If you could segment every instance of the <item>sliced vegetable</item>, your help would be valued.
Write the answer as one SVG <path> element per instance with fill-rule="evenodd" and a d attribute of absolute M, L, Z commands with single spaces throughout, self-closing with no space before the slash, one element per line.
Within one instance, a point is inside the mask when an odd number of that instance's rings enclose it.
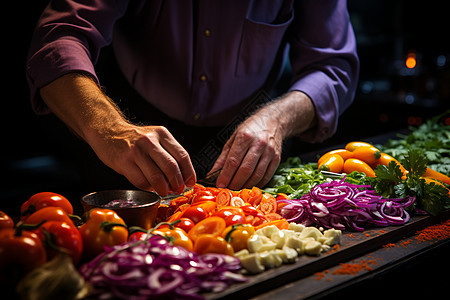
<path fill-rule="evenodd" d="M 342 230 L 349 228 L 358 231 L 364 231 L 363 226 L 368 224 L 377 226 L 400 225 L 409 221 L 410 215 L 405 209 L 414 203 L 415 197 L 408 197 L 397 199 L 386 199 L 376 194 L 374 190 L 369 190 L 370 186 L 361 186 L 347 183 L 342 180 L 318 184 L 310 192 L 298 200 L 279 200 L 288 204 L 281 210 L 281 215 L 286 218 L 288 222 L 295 222 L 308 226 L 314 224 L 328 228 L 334 228 Z"/>
<path fill-rule="evenodd" d="M 183 248 L 170 245 L 168 241 L 159 236 L 150 236 L 148 240 L 135 243 L 127 243 L 109 248 L 102 254 L 90 262 L 82 266 L 79 270 L 85 279 L 94 289 L 92 295 L 102 299 L 129 299 L 135 297 L 170 299 L 184 299 L 201 298 L 200 292 L 219 292 L 225 290 L 231 283 L 247 281 L 245 277 L 238 273 L 241 268 L 239 259 L 231 256 L 211 253 L 202 255 L 198 255 Z"/>
<path fill-rule="evenodd" d="M 206 234 L 210 234 L 214 236 L 219 236 L 223 231 L 226 227 L 226 223 L 224 219 L 220 217 L 214 216 L 207 218 L 197 223 L 188 233 L 189 238 L 195 243 L 196 241 L 201 235 Z"/>

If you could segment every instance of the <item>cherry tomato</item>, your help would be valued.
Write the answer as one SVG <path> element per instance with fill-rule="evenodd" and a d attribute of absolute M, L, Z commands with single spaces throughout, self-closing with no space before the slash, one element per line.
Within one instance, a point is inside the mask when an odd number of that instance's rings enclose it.
<path fill-rule="evenodd" d="M 224 218 L 224 219 L 226 223 L 226 226 L 229 226 L 237 224 L 243 224 L 247 223 L 245 217 L 241 215 L 231 215 Z"/>
<path fill-rule="evenodd" d="M 245 216 L 243 209 L 240 207 L 235 207 L 227 206 L 229 207 L 224 207 L 216 212 L 212 215 L 220 217 L 225 218 L 229 216 L 238 215 Z"/>
<path fill-rule="evenodd" d="M 207 190 L 202 190 L 204 191 L 200 191 L 193 195 L 191 203 L 195 203 L 205 201 L 215 201 L 215 197 L 216 198 L 211 191 Z"/>
<path fill-rule="evenodd" d="M 184 217 L 182 218 L 180 218 L 180 222 L 174 225 L 174 226 L 182 229 L 186 232 L 190 232 L 188 231 L 193 228 L 195 224 L 191 219 Z"/>
<path fill-rule="evenodd" d="M 208 213 L 203 209 L 203 207 L 196 205 L 197 206 L 192 206 L 183 211 L 182 215 L 180 216 L 182 217 L 191 219 L 194 223 L 197 223 L 202 220 L 208 217 Z"/>

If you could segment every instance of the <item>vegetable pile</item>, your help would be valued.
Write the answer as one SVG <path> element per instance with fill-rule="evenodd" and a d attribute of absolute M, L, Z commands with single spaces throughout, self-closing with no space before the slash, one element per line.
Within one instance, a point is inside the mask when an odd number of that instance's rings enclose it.
<path fill-rule="evenodd" d="M 286 217 L 289 222 L 294 222 L 309 226 L 314 224 L 328 228 L 334 228 L 342 230 L 349 229 L 360 231 L 364 230 L 363 225 L 370 224 L 377 226 L 400 225 L 409 221 L 410 216 L 405 209 L 414 203 L 415 197 L 407 197 L 399 199 L 384 199 L 380 196 L 376 194 L 374 190 L 369 190 L 370 186 L 350 184 L 342 180 L 323 183 L 312 188 L 310 192 L 304 195 L 301 199 L 295 200 L 279 200 L 279 204 L 284 204 L 281 210 L 281 216 Z"/>
<path fill-rule="evenodd" d="M 184 299 L 197 299 L 202 298 L 197 294 L 208 291 L 217 292 L 223 291 L 230 283 L 246 281 L 245 277 L 238 273 L 240 269 L 240 261 L 233 256 L 209 253 L 201 255 L 189 251 L 182 247 L 170 245 L 169 241 L 158 235 L 150 235 L 147 239 L 136 242 L 129 242 L 109 248 L 90 262 L 81 266 L 80 271 L 88 283 L 94 287 L 94 293 L 89 297 L 105 299 L 145 299 L 152 298 L 171 299 L 175 298 Z"/>
<path fill-rule="evenodd" d="M 280 165 L 268 186 L 263 190 L 256 187 L 235 191 L 224 188 L 209 188 L 198 184 L 166 205 L 161 204 L 158 209 L 157 226 L 148 230 L 128 226 L 112 208 L 133 204 L 117 200 L 111 202 L 109 208 L 89 210 L 82 219 L 74 215 L 71 202 L 62 195 L 48 192 L 38 193 L 22 204 L 19 223 L 0 211 L 0 280 L 10 287 L 16 286 L 17 293 L 24 299 L 62 298 L 69 295 L 73 298 L 129 299 L 168 298 L 199 299 L 206 292 L 221 292 L 231 284 L 247 280 L 243 274 L 259 273 L 286 263 L 293 263 L 302 254 L 318 256 L 340 242 L 342 230 L 362 231 L 369 226 L 402 225 L 409 221 L 412 214 L 436 214 L 450 207 L 450 131 L 448 125 L 439 124 L 436 117 L 399 140 L 375 146 L 366 142 L 356 141 L 348 143 L 344 148 L 332 150 L 319 157 L 317 162 L 303 164 L 298 157 L 292 157 Z"/>

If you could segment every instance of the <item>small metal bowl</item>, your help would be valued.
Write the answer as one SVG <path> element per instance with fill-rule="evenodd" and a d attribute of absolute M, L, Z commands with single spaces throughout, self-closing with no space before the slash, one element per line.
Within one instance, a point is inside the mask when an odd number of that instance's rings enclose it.
<path fill-rule="evenodd" d="M 145 229 L 149 229 L 153 227 L 155 223 L 158 211 L 158 207 L 161 199 L 159 195 L 153 192 L 137 190 L 108 190 L 104 191 L 94 192 L 86 195 L 81 198 L 81 202 L 85 212 L 87 212 L 93 208 L 107 208 L 116 212 L 124 221 L 129 226 L 139 226 Z M 132 201 L 134 205 L 124 207 L 110 206 L 107 204 L 114 200 Z"/>

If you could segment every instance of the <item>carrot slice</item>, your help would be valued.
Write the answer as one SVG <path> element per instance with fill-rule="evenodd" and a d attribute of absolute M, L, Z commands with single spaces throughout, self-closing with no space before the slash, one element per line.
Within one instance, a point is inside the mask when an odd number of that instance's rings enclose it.
<path fill-rule="evenodd" d="M 283 218 L 283 219 L 266 222 L 255 226 L 255 230 L 257 230 L 267 226 L 274 225 L 279 229 L 281 229 L 279 230 L 288 229 L 289 225 L 289 221 L 288 223 L 287 220 Z"/>
<path fill-rule="evenodd" d="M 216 199 L 217 207 L 220 208 L 224 206 L 228 206 L 230 205 L 230 201 L 233 196 L 230 190 L 226 189 L 221 190 L 216 197 Z"/>
<path fill-rule="evenodd" d="M 214 236 L 219 236 L 223 232 L 226 227 L 226 223 L 224 219 L 220 217 L 214 216 L 206 218 L 200 221 L 190 230 L 189 229 L 188 235 L 191 240 L 195 242 L 198 238 L 200 236 L 204 234 L 210 234 Z"/>
<path fill-rule="evenodd" d="M 178 211 L 176 212 L 169 217 L 170 218 L 166 220 L 166 222 L 171 223 L 179 219 L 183 213 L 183 211 Z"/>
<path fill-rule="evenodd" d="M 243 199 L 237 196 L 230 198 L 230 205 L 236 207 L 240 207 L 245 205 L 245 203 Z"/>
<path fill-rule="evenodd" d="M 269 213 L 265 215 L 266 219 L 269 221 L 273 221 L 283 219 L 283 218 L 280 214 L 276 213 Z"/>
<path fill-rule="evenodd" d="M 264 193 L 262 196 L 259 206 L 259 209 L 265 214 L 271 213 L 275 213 L 277 210 L 277 204 L 276 200 L 272 195 L 268 193 Z"/>

